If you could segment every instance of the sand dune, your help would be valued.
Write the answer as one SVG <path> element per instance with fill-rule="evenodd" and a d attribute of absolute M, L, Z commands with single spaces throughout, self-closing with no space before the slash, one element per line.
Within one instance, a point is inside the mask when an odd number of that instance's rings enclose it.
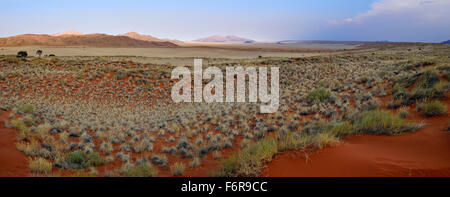
<path fill-rule="evenodd" d="M 0 46 L 3 47 L 26 46 L 80 46 L 103 47 L 169 47 L 176 47 L 177 45 L 170 42 L 164 41 L 148 41 L 138 40 L 125 36 L 114 36 L 103 34 L 72 35 L 59 34 L 59 36 L 54 36 L 43 34 L 24 34 L 26 35 L 21 35 L 4 38 L 0 38 Z"/>
<path fill-rule="evenodd" d="M 430 118 L 424 118 L 419 113 L 415 112 L 410 115 L 409 120 L 420 121 L 426 123 L 427 127 L 414 133 L 410 133 L 397 136 L 375 136 L 371 135 L 353 136 L 347 138 L 340 144 L 312 153 L 305 157 L 305 152 L 299 151 L 295 151 L 284 153 L 275 157 L 273 161 L 270 163 L 261 176 L 276 177 L 376 177 L 409 177 L 450 176 L 450 133 L 443 130 L 448 127 L 449 114 L 450 110 L 448 110 L 447 114 L 443 116 Z M 450 104 L 450 100 L 446 99 L 445 103 Z"/>

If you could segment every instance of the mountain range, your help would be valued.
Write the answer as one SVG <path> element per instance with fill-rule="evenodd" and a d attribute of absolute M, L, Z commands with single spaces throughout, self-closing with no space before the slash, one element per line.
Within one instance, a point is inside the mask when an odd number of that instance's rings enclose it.
<path fill-rule="evenodd" d="M 89 34 L 85 34 L 73 30 L 54 34 L 26 34 L 2 38 L 0 38 L 0 47 L 34 46 L 77 46 L 100 47 L 172 47 L 176 47 L 184 42 L 178 40 L 162 39 L 148 35 L 145 35 L 134 32 L 129 32 L 124 34 L 110 35 L 97 33 Z M 244 44 L 255 43 L 255 41 L 253 40 L 236 36 L 222 36 L 217 35 L 209 37 L 201 38 L 191 42 L 214 43 L 240 43 Z"/>
<path fill-rule="evenodd" d="M 250 39 L 238 37 L 236 36 L 226 36 L 214 35 L 216 36 L 205 37 L 207 38 L 202 38 L 195 40 L 192 41 L 195 42 L 200 42 L 217 43 L 244 43 L 248 44 L 251 43 L 255 43 L 256 41 Z"/>
<path fill-rule="evenodd" d="M 145 35 L 134 32 L 128 32 L 130 33 L 120 34 L 116 35 L 119 36 L 124 36 L 132 38 L 138 40 L 148 41 L 155 42 L 171 42 L 177 44 L 183 43 L 183 42 L 178 40 L 164 39 L 157 38 L 149 35 Z"/>
<path fill-rule="evenodd" d="M 2 38 L 0 38 L 0 47 L 30 46 L 78 46 L 101 47 L 145 47 L 143 48 L 152 47 L 177 47 L 178 45 L 172 42 L 164 40 L 156 39 L 152 40 L 148 39 L 147 40 L 134 38 L 130 36 L 124 35 L 116 35 L 118 36 L 103 34 L 83 34 L 79 32 L 73 31 L 67 31 L 67 32 L 50 35 L 46 34 L 27 34 Z"/>

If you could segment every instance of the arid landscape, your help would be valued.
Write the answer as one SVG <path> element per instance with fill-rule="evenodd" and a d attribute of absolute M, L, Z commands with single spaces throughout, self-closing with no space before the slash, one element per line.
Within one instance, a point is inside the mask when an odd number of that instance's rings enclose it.
<path fill-rule="evenodd" d="M 183 176 L 189 177 L 224 176 L 228 177 L 343 176 L 371 177 L 376 176 L 450 176 L 450 125 L 449 110 L 450 44 L 351 42 L 302 42 L 256 43 L 234 37 L 213 37 L 215 42 L 184 42 L 133 34 L 113 36 L 100 34 L 84 35 L 73 31 L 62 35 L 29 35 L 4 38 L 0 43 L 0 176 L 162 177 Z M 194 58 L 203 58 L 203 67 L 216 66 L 223 70 L 227 67 L 280 67 L 280 108 L 274 114 L 260 114 L 258 103 L 174 103 L 171 98 L 171 89 L 176 80 L 171 79 L 171 73 L 175 66 L 185 66 L 192 69 Z M 233 43 L 228 43 L 222 39 L 232 39 Z"/>
<path fill-rule="evenodd" d="M 450 0 L 408 0 L 310 1 L 288 0 L 243 1 L 175 0 L 124 1 L 96 0 L 59 1 L 51 0 L 28 1 L 6 0 L 0 7 L 0 132 L 0 188 L 13 189 L 7 184 L 25 184 L 14 191 L 51 191 L 56 190 L 85 192 L 90 187 L 99 192 L 145 192 L 181 196 L 187 194 L 232 195 L 236 193 L 277 196 L 279 192 L 301 194 L 307 191 L 352 193 L 354 187 L 373 193 L 394 194 L 387 189 L 396 188 L 404 196 L 406 191 L 417 194 L 416 189 L 423 189 L 429 195 L 450 182 L 450 6 Z"/>

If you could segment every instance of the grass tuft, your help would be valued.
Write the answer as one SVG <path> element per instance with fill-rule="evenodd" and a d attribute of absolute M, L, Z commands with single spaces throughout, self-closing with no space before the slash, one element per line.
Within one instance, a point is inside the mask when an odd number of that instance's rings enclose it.
<path fill-rule="evenodd" d="M 331 97 L 331 92 L 323 88 L 318 89 L 314 90 L 313 91 L 309 93 L 306 99 L 307 99 L 307 101 L 311 103 L 316 102 L 324 102 L 330 99 Z"/>
<path fill-rule="evenodd" d="M 381 110 L 375 110 L 363 112 L 357 116 L 357 120 L 353 124 L 356 133 L 367 133 L 379 135 L 378 134 L 394 135 L 399 134 L 405 132 L 411 132 L 423 127 L 423 125 L 414 123 L 408 122 L 400 117 L 395 115 L 390 112 Z"/>
<path fill-rule="evenodd" d="M 179 176 L 184 174 L 185 166 L 186 165 L 181 162 L 176 162 L 175 164 L 170 167 L 171 172 L 173 176 Z"/>
<path fill-rule="evenodd" d="M 52 171 L 52 166 L 53 166 L 52 162 L 42 158 L 29 158 L 29 168 L 32 172 L 42 174 L 50 174 Z"/>
<path fill-rule="evenodd" d="M 422 115 L 429 116 L 437 116 L 445 114 L 447 110 L 447 105 L 439 101 L 432 101 L 432 102 L 420 104 L 417 108 L 417 109 Z"/>
<path fill-rule="evenodd" d="M 256 143 L 250 145 L 239 153 L 231 155 L 230 157 L 223 159 L 220 165 L 219 169 L 215 174 L 215 176 L 222 177 L 229 177 L 234 176 L 243 177 L 254 176 L 258 176 L 261 169 L 264 163 L 270 161 L 274 154 L 278 153 L 278 147 L 277 142 L 275 138 L 267 138 L 269 139 L 264 139 Z"/>
<path fill-rule="evenodd" d="M 121 169 L 121 173 L 123 176 L 130 177 L 155 177 L 159 174 L 158 173 L 157 169 L 153 168 L 151 164 L 147 162 L 142 162 L 138 164 L 134 164 L 128 163 L 124 164 Z"/>

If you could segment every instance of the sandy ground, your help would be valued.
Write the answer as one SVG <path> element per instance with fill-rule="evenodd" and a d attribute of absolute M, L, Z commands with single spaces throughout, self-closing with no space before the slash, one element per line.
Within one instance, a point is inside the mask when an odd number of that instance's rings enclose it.
<path fill-rule="evenodd" d="M 0 156 L 1 154 L 0 161 L 0 177 L 21 177 L 29 175 L 28 164 L 26 155 L 25 155 L 17 150 L 15 145 L 16 141 L 16 133 L 14 129 L 9 129 L 5 127 L 3 120 L 7 119 L 8 113 L 0 110 Z"/>
<path fill-rule="evenodd" d="M 269 177 L 407 177 L 411 176 L 416 177 L 426 177 L 433 176 L 446 177 L 450 176 L 450 132 L 442 130 L 448 127 L 450 109 L 446 115 L 435 117 L 425 118 L 416 112 L 411 113 L 407 119 L 425 123 L 427 127 L 416 132 L 395 136 L 375 136 L 371 135 L 351 136 L 343 140 L 341 144 L 318 151 L 309 155 L 305 156 L 305 152 L 299 151 L 293 151 L 284 153 L 276 156 L 273 161 L 269 163 L 267 168 L 263 171 L 262 176 Z M 450 100 L 446 98 L 447 105 L 450 104 Z"/>
<path fill-rule="evenodd" d="M 0 55 L 16 55 L 18 51 L 27 51 L 30 56 L 36 56 L 35 51 L 39 50 L 43 50 L 43 55 L 48 54 L 53 54 L 57 56 L 133 56 L 152 57 L 165 58 L 172 57 L 185 58 L 189 57 L 214 58 L 224 58 L 241 59 L 256 58 L 260 56 L 265 57 L 306 57 L 335 52 L 335 50 L 348 49 L 353 49 L 355 46 L 339 45 L 317 45 L 313 46 L 309 45 L 302 46 L 298 45 L 292 46 L 287 45 L 265 44 L 250 44 L 246 45 L 240 44 L 201 44 L 189 43 L 176 48 L 104 48 L 82 47 L 41 47 L 37 46 L 21 47 L 4 47 L 0 48 Z"/>

